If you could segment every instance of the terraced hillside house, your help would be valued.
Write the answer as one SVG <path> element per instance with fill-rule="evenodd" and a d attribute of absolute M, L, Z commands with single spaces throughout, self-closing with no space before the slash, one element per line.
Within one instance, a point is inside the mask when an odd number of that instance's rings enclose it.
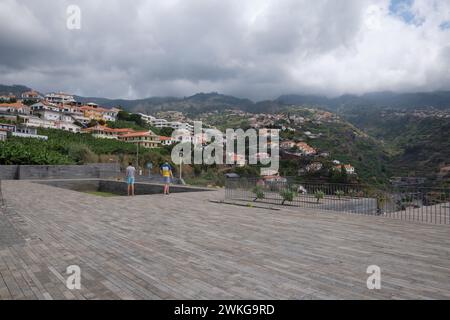
<path fill-rule="evenodd" d="M 59 92 L 57 93 L 50 93 L 46 95 L 45 96 L 45 100 L 48 102 L 58 104 L 64 104 L 69 103 L 76 102 L 76 101 L 72 95 L 65 93 Z"/>
<path fill-rule="evenodd" d="M 173 144 L 177 142 L 178 141 L 174 140 L 170 137 L 162 136 L 160 136 L 161 145 L 163 145 L 168 146 Z"/>
<path fill-rule="evenodd" d="M 304 142 L 300 142 L 296 144 L 297 148 L 305 155 L 315 155 L 317 152 L 318 151 L 314 148 L 308 145 L 308 144 Z"/>
<path fill-rule="evenodd" d="M 25 100 L 38 102 L 39 101 L 43 99 L 43 97 L 37 92 L 33 90 L 29 91 L 27 91 L 21 94 L 21 99 Z"/>
<path fill-rule="evenodd" d="M 90 133 L 96 138 L 117 139 L 122 135 L 135 132 L 133 129 L 127 128 L 120 128 L 122 129 L 114 128 L 110 128 L 106 126 L 98 125 L 96 125 L 96 126 L 88 128 L 82 130 L 83 133 Z"/>
<path fill-rule="evenodd" d="M 288 149 L 286 150 L 294 148 L 296 144 L 294 141 L 289 140 L 285 140 L 280 143 L 280 147 L 283 149 Z"/>
<path fill-rule="evenodd" d="M 155 134 L 152 131 L 148 130 L 150 131 L 134 132 L 125 134 L 118 136 L 119 140 L 120 140 L 138 145 L 145 148 L 157 148 L 161 146 L 160 136 Z"/>
<path fill-rule="evenodd" d="M 342 170 L 343 167 L 345 169 L 346 173 L 351 175 L 356 174 L 355 168 L 351 165 L 350 164 L 346 164 L 344 165 L 336 165 L 333 170 L 340 171 Z"/>
<path fill-rule="evenodd" d="M 108 109 L 100 107 L 96 105 L 85 105 L 81 107 L 80 108 L 80 109 L 83 113 L 84 117 L 95 120 L 114 121 L 116 121 L 117 117 L 118 114 L 120 110 L 116 108 Z"/>
<path fill-rule="evenodd" d="M 23 115 L 27 115 L 31 114 L 31 109 L 29 106 L 25 105 L 21 102 L 15 102 L 13 103 L 0 103 L 0 114 L 8 114 Z"/>

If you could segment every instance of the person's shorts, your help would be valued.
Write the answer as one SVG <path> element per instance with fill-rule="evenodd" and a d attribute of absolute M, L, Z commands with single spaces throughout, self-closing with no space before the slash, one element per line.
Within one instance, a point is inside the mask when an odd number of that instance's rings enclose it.
<path fill-rule="evenodd" d="M 166 184 L 170 184 L 171 182 L 171 178 L 169 177 L 164 177 L 164 183 Z"/>
<path fill-rule="evenodd" d="M 128 185 L 134 185 L 135 181 L 135 178 L 132 177 L 128 177 L 127 180 Z"/>

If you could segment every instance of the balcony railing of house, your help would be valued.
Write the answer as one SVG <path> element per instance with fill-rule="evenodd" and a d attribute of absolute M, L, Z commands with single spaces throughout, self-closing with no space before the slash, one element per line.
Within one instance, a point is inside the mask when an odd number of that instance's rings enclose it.
<path fill-rule="evenodd" d="M 389 187 L 383 187 L 360 184 L 341 184 L 306 182 L 296 182 L 296 178 L 287 178 L 280 180 L 265 181 L 257 178 L 232 178 L 226 180 L 225 188 L 226 200 L 246 204 L 255 204 L 295 207 L 336 212 L 380 216 L 403 220 L 427 223 L 450 225 L 450 189 L 421 187 L 415 186 Z"/>

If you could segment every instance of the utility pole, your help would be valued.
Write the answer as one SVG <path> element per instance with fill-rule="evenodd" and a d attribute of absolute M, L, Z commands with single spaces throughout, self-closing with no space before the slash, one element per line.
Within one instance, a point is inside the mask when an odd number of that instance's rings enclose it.
<path fill-rule="evenodd" d="M 139 173 L 139 142 L 138 140 L 137 147 L 137 161 L 136 159 L 137 163 L 137 169 Z"/>
<path fill-rule="evenodd" d="M 183 156 L 183 152 L 180 152 L 179 157 L 180 155 L 180 180 L 182 183 L 182 164 Z"/>

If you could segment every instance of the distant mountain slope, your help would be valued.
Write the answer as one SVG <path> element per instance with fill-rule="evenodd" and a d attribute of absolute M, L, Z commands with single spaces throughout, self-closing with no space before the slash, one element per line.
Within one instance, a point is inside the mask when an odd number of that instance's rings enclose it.
<path fill-rule="evenodd" d="M 152 113 L 158 111 L 170 110 L 183 111 L 189 114 L 194 114 L 216 110 L 233 109 L 247 110 L 255 105 L 253 102 L 247 99 L 242 99 L 231 96 L 224 95 L 216 93 L 199 93 L 192 96 L 182 98 L 168 97 L 156 97 L 134 100 L 116 99 L 118 100 L 89 97 L 82 97 L 76 96 L 77 100 L 84 102 L 94 102 L 106 106 L 120 106 L 131 112 L 135 112 Z"/>
<path fill-rule="evenodd" d="M 281 103 L 288 104 L 307 105 L 311 106 L 324 107 L 332 110 L 343 111 L 356 107 L 359 108 L 363 107 L 380 108 L 390 107 L 391 108 L 406 108 L 410 109 L 432 107 L 440 109 L 450 109 L 450 91 L 438 91 L 426 93 L 400 93 L 386 92 L 368 93 L 360 96 L 354 95 L 344 95 L 333 98 L 328 98 L 323 96 L 301 95 L 283 95 L 276 100 Z"/>
<path fill-rule="evenodd" d="M 262 112 L 269 113 L 278 112 L 287 105 L 294 105 L 324 108 L 340 113 L 344 113 L 356 108 L 360 109 L 387 108 L 405 109 L 425 108 L 432 107 L 440 109 L 450 109 L 450 91 L 439 91 L 441 92 L 421 93 L 396 93 L 388 92 L 370 93 L 359 96 L 355 95 L 344 95 L 333 98 L 328 98 L 324 96 L 308 95 L 285 95 L 273 100 L 260 101 L 255 103 L 248 99 L 237 98 L 232 96 L 215 93 L 199 93 L 192 96 L 182 98 L 170 97 L 155 97 L 133 100 L 77 97 L 77 99 L 83 102 L 95 102 L 107 106 L 121 106 L 131 112 L 139 112 L 150 113 L 162 110 L 169 110 L 184 111 L 190 114 L 194 114 L 211 111 L 229 109 L 236 109 L 256 113 Z"/>
<path fill-rule="evenodd" d="M 11 93 L 16 96 L 20 96 L 23 93 L 31 90 L 29 87 L 21 85 L 14 85 L 10 86 L 6 85 L 1 85 L 0 83 L 0 95 L 7 95 Z"/>
<path fill-rule="evenodd" d="M 199 93 L 185 98 L 169 97 L 152 97 L 132 100 L 124 99 L 111 99 L 100 97 L 89 97 L 75 96 L 80 102 L 94 102 L 109 107 L 120 106 L 132 112 L 140 112 L 149 113 L 162 110 L 175 110 L 193 113 L 208 111 L 228 109 L 237 109 L 252 112 L 277 112 L 286 105 L 295 105 L 325 108 L 342 113 L 357 108 L 396 108 L 401 109 L 406 108 L 410 109 L 434 107 L 440 109 L 450 109 L 450 91 L 438 91 L 434 92 L 401 93 L 385 92 L 368 93 L 363 95 L 344 95 L 333 98 L 316 95 L 283 95 L 273 100 L 254 102 L 248 99 L 239 98 L 214 92 L 210 93 Z M 0 84 L 0 94 L 12 93 L 18 95 L 31 89 L 26 86 L 20 85 L 9 86 Z"/>

